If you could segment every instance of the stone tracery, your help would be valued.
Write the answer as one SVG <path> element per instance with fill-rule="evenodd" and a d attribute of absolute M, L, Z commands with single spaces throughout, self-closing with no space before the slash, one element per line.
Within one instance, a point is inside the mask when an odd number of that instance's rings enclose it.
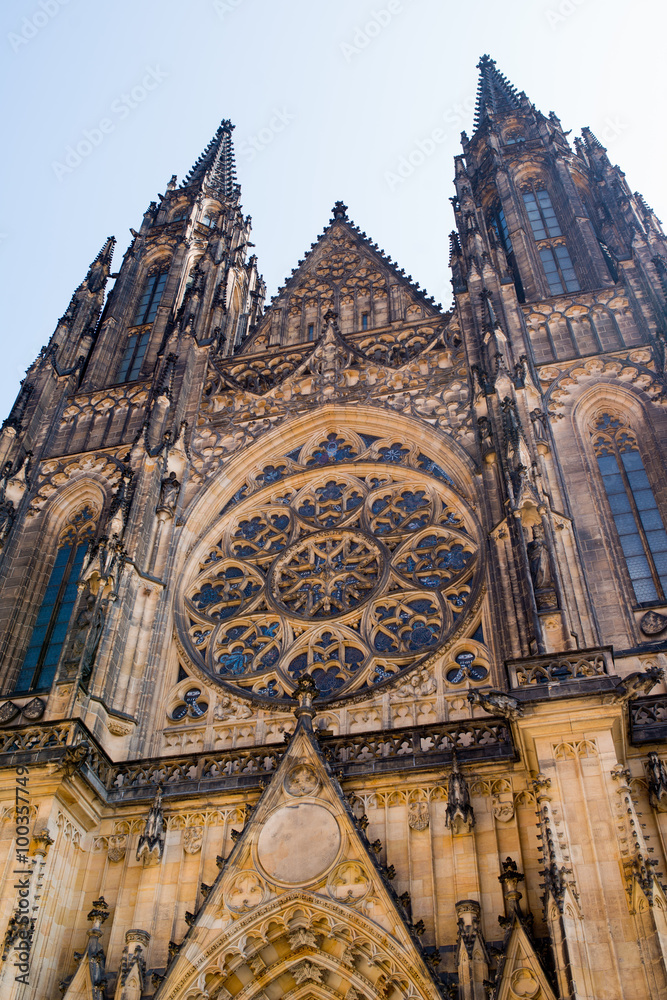
<path fill-rule="evenodd" d="M 204 556 L 187 578 L 183 624 L 187 649 L 195 664 L 221 681 L 264 696 L 287 696 L 304 673 L 312 675 L 324 697 L 336 697 L 375 685 L 424 660 L 465 621 L 465 609 L 479 585 L 478 551 L 472 519 L 452 491 L 412 472 L 376 477 L 344 466 L 355 457 L 343 440 L 331 434 L 293 489 L 283 484 L 223 511 L 222 518 L 201 549 Z M 342 461 L 331 469 L 327 449 L 342 453 Z"/>

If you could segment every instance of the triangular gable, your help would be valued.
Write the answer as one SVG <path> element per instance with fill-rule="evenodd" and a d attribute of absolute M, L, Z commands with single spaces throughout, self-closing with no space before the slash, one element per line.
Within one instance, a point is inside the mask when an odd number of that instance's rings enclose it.
<path fill-rule="evenodd" d="M 534 1000 L 556 1000 L 553 990 L 547 979 L 532 942 L 521 922 L 515 919 L 506 948 L 500 980 L 496 988 L 496 1000 L 513 1000 L 517 997 L 530 997 Z"/>
<path fill-rule="evenodd" d="M 302 343 L 307 339 L 308 326 L 313 326 L 312 337 L 316 340 L 323 331 L 324 316 L 333 310 L 338 316 L 343 333 L 362 333 L 362 328 L 352 319 L 365 309 L 373 310 L 373 330 L 368 330 L 369 338 L 380 328 L 396 323 L 442 323 L 446 318 L 437 303 L 375 244 L 348 219 L 345 206 L 337 202 L 332 220 L 272 300 L 256 331 L 244 346 L 241 353 L 246 354 L 265 350 L 277 343 L 289 344 Z M 416 348 L 429 339 L 427 333 L 422 341 L 417 337 Z"/>
<path fill-rule="evenodd" d="M 79 965 L 77 970 L 64 993 L 63 1000 L 100 1000 L 100 991 L 94 988 L 91 976 L 91 971 L 87 955 L 86 955 Z"/>
<path fill-rule="evenodd" d="M 418 939 L 401 906 L 383 878 L 373 850 L 354 819 L 340 787 L 323 758 L 310 728 L 310 717 L 301 717 L 288 749 L 191 926 L 156 996 L 156 1000 L 186 997 L 196 989 L 223 1000 L 241 994 L 249 1000 L 271 985 L 270 997 L 294 992 L 307 983 L 310 995 L 341 996 L 351 1000 L 377 989 L 389 1000 L 410 997 L 437 1000 L 439 993 L 419 946 Z"/>

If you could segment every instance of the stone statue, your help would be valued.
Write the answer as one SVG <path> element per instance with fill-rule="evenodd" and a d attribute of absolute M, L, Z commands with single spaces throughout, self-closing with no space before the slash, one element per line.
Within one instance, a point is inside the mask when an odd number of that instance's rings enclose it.
<path fill-rule="evenodd" d="M 541 525 L 535 525 L 532 529 L 532 541 L 527 544 L 527 551 L 531 576 L 536 592 L 553 588 L 553 581 L 548 550 L 544 537 L 544 531 Z"/>
<path fill-rule="evenodd" d="M 478 705 L 490 714 L 497 715 L 513 721 L 520 717 L 525 713 L 522 705 L 513 697 L 500 691 L 492 690 L 479 691 L 475 690 L 469 690 L 467 697 L 471 705 Z"/>
<path fill-rule="evenodd" d="M 0 548 L 2 547 L 12 527 L 15 514 L 14 504 L 11 500 L 5 499 L 0 504 Z"/>
<path fill-rule="evenodd" d="M 446 827 L 452 829 L 453 834 L 469 833 L 475 825 L 475 818 L 471 803 L 467 782 L 459 767 L 456 754 L 454 752 L 451 771 L 448 782 L 448 800 L 445 819 Z"/>
<path fill-rule="evenodd" d="M 87 593 L 84 605 L 75 621 L 69 650 L 65 660 L 65 669 L 68 674 L 74 673 L 80 661 L 82 662 L 82 679 L 87 680 L 90 676 L 101 637 L 104 620 L 104 614 L 101 605 L 96 607 L 96 600 L 92 592 Z"/>
<path fill-rule="evenodd" d="M 162 479 L 161 483 L 160 496 L 157 511 L 165 511 L 173 515 L 175 510 L 181 483 L 176 477 L 176 473 L 172 471 L 168 476 Z"/>

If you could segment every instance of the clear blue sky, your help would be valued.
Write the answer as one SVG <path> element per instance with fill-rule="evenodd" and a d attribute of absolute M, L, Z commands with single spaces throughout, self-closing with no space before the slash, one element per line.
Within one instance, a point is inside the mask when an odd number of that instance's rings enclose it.
<path fill-rule="evenodd" d="M 225 116 L 236 124 L 237 165 L 244 211 L 252 216 L 258 260 L 271 295 L 329 220 L 332 203 L 340 197 L 348 204 L 351 218 L 447 307 L 452 297 L 447 266 L 454 154 L 459 151 L 460 130 L 470 131 L 479 55 L 489 51 L 502 71 L 544 112 L 555 111 L 574 135 L 586 124 L 606 142 L 611 157 L 667 223 L 665 101 L 665 77 L 661 54 L 667 15 L 658 0 L 484 0 L 375 0 L 115 0 L 111 3 L 74 0 L 7 0 L 0 9 L 4 106 L 3 205 L 0 216 L 0 263 L 4 361 L 0 370 L 0 413 L 7 414 L 27 366 L 50 336 L 71 295 L 107 235 L 118 236 L 117 268 L 128 241 L 130 225 L 137 228 L 148 204 L 176 172 L 180 180 Z M 408 177 L 397 178 L 399 164 L 419 147 L 428 153 Z M 98 141 L 80 161 L 66 160 L 68 147 L 87 149 L 86 132 Z M 439 128 L 437 144 L 428 139 Z"/>

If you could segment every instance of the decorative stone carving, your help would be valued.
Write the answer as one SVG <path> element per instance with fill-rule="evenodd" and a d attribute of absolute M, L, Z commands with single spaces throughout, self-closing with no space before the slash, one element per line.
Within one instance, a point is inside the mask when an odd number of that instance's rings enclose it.
<path fill-rule="evenodd" d="M 291 969 L 295 982 L 299 985 L 305 982 L 311 982 L 322 983 L 322 970 L 312 962 L 304 961 Z"/>
<path fill-rule="evenodd" d="M 86 740 L 74 746 L 67 746 L 65 753 L 58 763 L 57 767 L 62 773 L 64 777 L 71 777 L 78 771 L 79 771 L 88 758 L 90 751 L 90 746 Z"/>
<path fill-rule="evenodd" d="M 505 823 L 511 821 L 514 816 L 514 805 L 513 801 L 504 801 L 494 798 L 492 802 L 492 810 L 494 817 L 497 821 Z"/>
<path fill-rule="evenodd" d="M 664 669 L 655 662 L 650 662 L 645 671 L 636 671 L 619 680 L 613 692 L 612 700 L 617 703 L 623 703 L 643 695 L 648 695 L 655 686 L 664 679 Z"/>
<path fill-rule="evenodd" d="M 408 815 L 408 824 L 411 829 L 419 831 L 425 830 L 429 825 L 429 811 L 427 802 L 418 801 L 410 804 Z"/>
<path fill-rule="evenodd" d="M 225 903 L 231 911 L 239 913 L 246 912 L 263 903 L 268 897 L 268 891 L 265 883 L 256 873 L 248 871 L 239 873 L 230 883 L 224 892 Z"/>
<path fill-rule="evenodd" d="M 150 939 L 150 934 L 142 930 L 132 929 L 125 934 L 125 947 L 123 951 L 114 1000 L 140 1000 L 143 990 L 146 973 L 146 964 L 145 955 Z"/>
<path fill-rule="evenodd" d="M 107 855 L 110 862 L 115 863 L 121 861 L 125 857 L 127 846 L 127 835 L 121 834 L 113 834 L 108 837 L 108 848 Z"/>
<path fill-rule="evenodd" d="M 217 721 L 224 721 L 228 719 L 242 719 L 251 717 L 252 711 L 248 704 L 234 699 L 228 695 L 224 694 L 219 697 L 214 709 L 214 719 Z"/>
<path fill-rule="evenodd" d="M 10 722 L 20 714 L 21 709 L 10 700 L 3 703 L 0 707 L 0 724 L 4 724 Z"/>
<path fill-rule="evenodd" d="M 110 733 L 115 736 L 123 737 L 127 735 L 131 732 L 133 727 L 131 723 L 126 723 L 113 719 L 107 719 L 106 725 Z"/>
<path fill-rule="evenodd" d="M 651 636 L 660 634 L 667 629 L 667 616 L 654 611 L 649 611 L 644 614 L 640 621 L 640 629 L 646 635 Z"/>
<path fill-rule="evenodd" d="M 12 527 L 15 515 L 15 510 L 13 502 L 7 498 L 0 501 L 0 550 L 4 545 L 5 541 Z"/>
<path fill-rule="evenodd" d="M 469 702 L 473 705 L 479 705 L 490 714 L 502 717 L 513 721 L 521 717 L 524 713 L 524 709 L 515 698 L 500 691 L 490 690 L 469 690 L 467 697 Z"/>
<path fill-rule="evenodd" d="M 194 855 L 202 850 L 204 828 L 200 825 L 185 828 L 183 838 L 183 848 L 186 854 Z"/>
<path fill-rule="evenodd" d="M 319 780 L 313 768 L 306 764 L 302 763 L 292 768 L 285 778 L 284 786 L 286 791 L 291 795 L 297 797 L 311 795 L 315 794 L 319 786 Z"/>
<path fill-rule="evenodd" d="M 664 763 L 660 758 L 657 752 L 651 751 L 648 755 L 648 761 L 647 765 L 648 779 L 649 799 L 651 804 L 656 811 L 663 812 L 667 812 L 667 769 Z"/>
<path fill-rule="evenodd" d="M 143 832 L 139 838 L 136 855 L 136 860 L 142 862 L 145 867 L 159 863 L 162 857 L 164 848 L 164 822 L 162 805 L 163 785 L 159 784 L 154 801 L 150 808 Z"/>
<path fill-rule="evenodd" d="M 318 939 L 313 932 L 305 928 L 300 928 L 288 936 L 291 950 L 294 952 L 305 949 L 316 949 L 318 946 Z"/>
<path fill-rule="evenodd" d="M 538 610 L 551 610 L 558 607 L 557 597 L 554 585 L 548 546 L 545 539 L 543 526 L 537 524 L 532 527 L 532 539 L 526 546 L 532 583 Z"/>
<path fill-rule="evenodd" d="M 173 470 L 167 477 L 163 478 L 161 482 L 159 502 L 156 509 L 158 513 L 164 513 L 171 517 L 173 517 L 177 502 L 181 484 L 177 478 L 176 474 Z"/>
<path fill-rule="evenodd" d="M 363 865 L 357 862 L 346 862 L 337 866 L 329 877 L 327 884 L 327 890 L 330 896 L 334 899 L 351 904 L 357 903 L 366 897 L 371 890 L 372 884 L 369 876 Z"/>
<path fill-rule="evenodd" d="M 21 712 L 24 718 L 33 721 L 39 719 L 44 713 L 46 706 L 46 702 L 37 696 L 21 707 Z"/>
<path fill-rule="evenodd" d="M 448 782 L 448 801 L 446 810 L 445 821 L 447 828 L 452 830 L 454 835 L 465 833 L 470 833 L 475 824 L 475 818 L 470 799 L 468 786 L 465 778 L 459 767 L 457 758 L 455 753 Z"/>

